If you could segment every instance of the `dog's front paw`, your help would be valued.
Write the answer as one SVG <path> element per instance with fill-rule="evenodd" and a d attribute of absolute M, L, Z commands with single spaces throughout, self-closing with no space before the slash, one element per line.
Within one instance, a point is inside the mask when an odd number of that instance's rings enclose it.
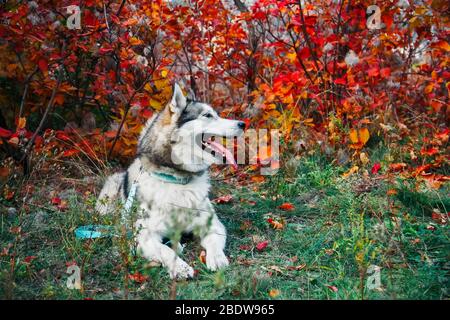
<path fill-rule="evenodd" d="M 169 273 L 171 278 L 174 279 L 174 278 L 182 280 L 183 279 L 192 278 L 194 275 L 194 269 L 187 264 L 187 263 L 180 259 L 176 259 L 178 260 L 174 263 L 174 265 L 169 268 Z"/>
<path fill-rule="evenodd" d="M 229 265 L 229 262 L 223 251 L 207 251 L 206 256 L 206 264 L 209 270 L 214 271 L 221 269 Z"/>

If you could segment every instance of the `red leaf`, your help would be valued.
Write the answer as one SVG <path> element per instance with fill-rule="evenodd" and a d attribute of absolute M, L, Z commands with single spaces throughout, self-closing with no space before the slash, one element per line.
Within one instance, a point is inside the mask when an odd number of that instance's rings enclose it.
<path fill-rule="evenodd" d="M 99 51 L 100 54 L 105 54 L 113 51 L 113 49 L 111 48 L 101 48 Z"/>
<path fill-rule="evenodd" d="M 72 149 L 64 151 L 63 156 L 64 157 L 70 157 L 74 155 L 79 153 L 80 151 L 75 149 Z"/>
<path fill-rule="evenodd" d="M 247 251 L 251 250 L 251 246 L 249 245 L 241 245 L 240 244 L 239 249 L 243 251 Z"/>
<path fill-rule="evenodd" d="M 64 141 L 70 141 L 70 138 L 62 131 L 58 131 L 56 134 L 56 138 Z"/>
<path fill-rule="evenodd" d="M 24 260 L 24 262 L 29 264 L 30 263 L 38 257 L 36 256 L 27 256 Z"/>
<path fill-rule="evenodd" d="M 0 127 L 0 137 L 3 138 L 9 138 L 12 134 L 12 132 L 6 129 Z"/>
<path fill-rule="evenodd" d="M 304 49 L 300 50 L 299 55 L 302 60 L 305 60 L 309 58 L 310 56 L 310 52 L 308 48 L 302 48 Z"/>
<path fill-rule="evenodd" d="M 286 211 L 291 211 L 295 209 L 295 206 L 293 204 L 289 203 L 284 203 L 278 207 L 281 208 L 279 209 Z"/>
<path fill-rule="evenodd" d="M 55 197 L 51 199 L 51 203 L 54 205 L 60 205 L 61 203 L 61 199 L 59 197 Z"/>
<path fill-rule="evenodd" d="M 445 225 L 447 222 L 449 217 L 447 212 L 447 215 L 439 212 L 439 211 L 435 209 L 432 213 L 432 219 L 440 224 Z"/>
<path fill-rule="evenodd" d="M 380 74 L 382 78 L 388 78 L 390 76 L 391 72 L 390 68 L 383 68 L 380 70 Z"/>
<path fill-rule="evenodd" d="M 377 163 L 374 164 L 371 170 L 372 175 L 373 174 L 377 174 L 378 172 L 381 168 L 381 164 L 377 162 Z"/>
<path fill-rule="evenodd" d="M 327 286 L 328 288 L 334 292 L 338 292 L 338 288 L 335 286 Z"/>
<path fill-rule="evenodd" d="M 370 69 L 367 71 L 367 74 L 371 77 L 375 77 L 379 75 L 379 71 L 381 71 L 377 68 L 379 67 L 375 67 Z"/>
<path fill-rule="evenodd" d="M 420 153 L 421 153 L 421 155 L 433 156 L 434 155 L 440 152 L 439 151 L 437 148 L 432 147 L 428 149 L 422 149 Z"/>
<path fill-rule="evenodd" d="M 268 245 L 268 241 L 266 240 L 267 241 L 263 241 L 259 243 L 256 245 L 256 249 L 259 251 L 263 251 L 267 246 Z"/>
<path fill-rule="evenodd" d="M 38 62 L 38 66 L 42 72 L 43 74 L 47 73 L 48 69 L 48 62 L 44 59 L 40 59 Z"/>
<path fill-rule="evenodd" d="M 345 78 L 338 78 L 334 80 L 335 85 L 336 84 L 345 85 L 346 83 L 346 82 Z"/>
<path fill-rule="evenodd" d="M 149 277 L 138 272 L 133 273 L 135 274 L 129 274 L 128 277 L 131 280 L 137 283 L 142 283 L 146 281 Z"/>

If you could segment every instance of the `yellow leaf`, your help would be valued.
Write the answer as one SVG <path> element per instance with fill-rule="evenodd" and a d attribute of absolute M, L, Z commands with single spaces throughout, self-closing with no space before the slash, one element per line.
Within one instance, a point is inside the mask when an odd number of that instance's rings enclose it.
<path fill-rule="evenodd" d="M 162 109 L 162 104 L 161 102 L 156 100 L 152 98 L 150 100 L 150 105 L 153 109 L 158 110 Z"/>
<path fill-rule="evenodd" d="M 153 91 L 151 85 L 148 83 L 146 83 L 144 87 L 144 90 L 148 92 L 152 92 Z"/>
<path fill-rule="evenodd" d="M 295 62 L 296 58 L 297 60 L 297 55 L 294 51 L 293 53 L 289 53 L 285 56 L 291 61 L 289 62 Z"/>
<path fill-rule="evenodd" d="M 370 161 L 367 155 L 365 154 L 367 153 L 362 152 L 360 155 L 360 159 L 363 165 L 365 165 L 370 162 Z"/>
<path fill-rule="evenodd" d="M 168 73 L 168 71 L 164 69 L 164 70 L 161 71 L 161 76 L 164 78 L 166 78 Z"/>

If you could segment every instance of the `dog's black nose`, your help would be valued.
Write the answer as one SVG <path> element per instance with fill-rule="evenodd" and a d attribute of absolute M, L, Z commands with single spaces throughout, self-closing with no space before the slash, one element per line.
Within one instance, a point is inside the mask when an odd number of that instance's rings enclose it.
<path fill-rule="evenodd" d="M 238 128 L 242 130 L 244 130 L 246 126 L 245 122 L 241 121 L 239 121 L 238 124 Z"/>

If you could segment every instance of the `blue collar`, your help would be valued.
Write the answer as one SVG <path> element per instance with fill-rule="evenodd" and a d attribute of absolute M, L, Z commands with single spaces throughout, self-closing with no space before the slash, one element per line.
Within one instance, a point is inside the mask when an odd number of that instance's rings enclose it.
<path fill-rule="evenodd" d="M 180 177 L 165 173 L 157 172 L 151 172 L 151 175 L 156 178 L 165 182 L 177 184 L 185 185 L 189 183 L 192 179 L 192 177 Z"/>

